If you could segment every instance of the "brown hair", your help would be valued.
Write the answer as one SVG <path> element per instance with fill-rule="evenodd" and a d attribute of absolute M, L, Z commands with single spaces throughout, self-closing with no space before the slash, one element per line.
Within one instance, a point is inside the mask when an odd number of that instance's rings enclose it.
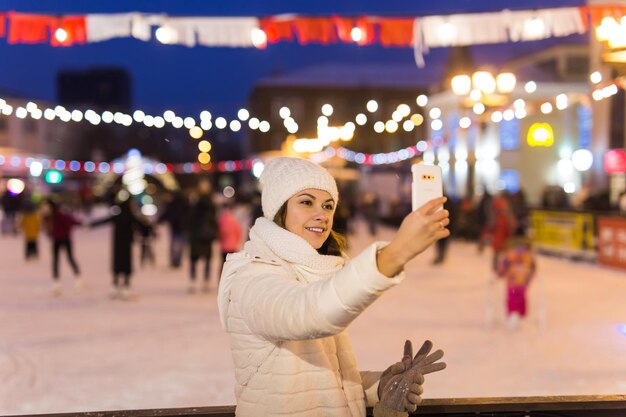
<path fill-rule="evenodd" d="M 340 234 L 331 229 L 329 237 L 317 251 L 320 255 L 325 255 L 342 256 L 347 248 L 346 238 Z M 287 201 L 279 209 L 274 218 L 274 222 L 281 227 L 285 228 L 287 212 Z"/>

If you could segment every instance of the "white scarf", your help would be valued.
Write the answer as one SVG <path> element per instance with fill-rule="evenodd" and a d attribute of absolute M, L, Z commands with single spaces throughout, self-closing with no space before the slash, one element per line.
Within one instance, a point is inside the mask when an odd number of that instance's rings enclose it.
<path fill-rule="evenodd" d="M 267 249 L 280 260 L 296 268 L 307 272 L 321 279 L 341 269 L 345 263 L 345 259 L 339 256 L 321 255 L 303 238 L 283 228 L 266 218 L 259 217 L 250 231 L 250 240 L 244 245 L 244 250 L 254 256 L 267 255 Z"/>

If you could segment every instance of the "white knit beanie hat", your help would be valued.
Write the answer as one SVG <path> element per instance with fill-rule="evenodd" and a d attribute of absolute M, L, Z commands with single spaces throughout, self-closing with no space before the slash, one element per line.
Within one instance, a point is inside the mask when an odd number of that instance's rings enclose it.
<path fill-rule="evenodd" d="M 323 190 L 329 193 L 336 204 L 338 200 L 338 189 L 335 181 L 328 171 L 316 164 L 307 160 L 299 158 L 280 157 L 271 160 L 266 165 L 260 178 L 262 190 L 262 209 L 265 218 L 273 221 L 276 214 L 283 204 L 296 193 L 309 188 Z"/>

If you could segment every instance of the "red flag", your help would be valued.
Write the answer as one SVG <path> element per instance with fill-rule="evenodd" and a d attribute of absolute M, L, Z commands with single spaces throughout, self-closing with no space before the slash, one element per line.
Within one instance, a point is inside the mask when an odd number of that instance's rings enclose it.
<path fill-rule="evenodd" d="M 0 13 L 0 37 L 4 37 L 6 32 L 5 15 L 2 13 Z"/>
<path fill-rule="evenodd" d="M 56 24 L 55 24 L 50 27 L 51 35 L 51 46 L 70 46 L 74 44 L 82 44 L 86 43 L 86 20 L 84 16 L 65 16 L 57 20 Z M 59 29 L 64 30 L 66 36 L 64 39 L 56 36 L 56 31 Z"/>
<path fill-rule="evenodd" d="M 57 18 L 45 15 L 25 14 L 20 13 L 10 12 L 8 14 L 9 23 L 8 44 L 27 43 L 40 43 L 47 42 L 49 38 L 49 28 Z"/>
<path fill-rule="evenodd" d="M 333 42 L 337 42 L 337 36 L 333 22 L 331 18 L 321 17 L 314 17 L 312 18 L 295 18 L 294 23 L 297 37 L 300 44 L 317 43 L 327 44 Z"/>
<path fill-rule="evenodd" d="M 288 41 L 293 41 L 293 36 L 292 27 L 293 19 L 285 19 L 269 17 L 260 19 L 260 28 L 265 32 L 268 43 L 275 43 L 283 40 Z"/>
<path fill-rule="evenodd" d="M 626 15 L 626 6 L 583 6 L 579 8 L 583 16 L 583 21 L 590 24 L 593 29 L 600 25 L 603 18 L 606 17 L 613 17 L 618 23 L 622 17 Z M 589 20 L 585 19 L 588 13 Z"/>
<path fill-rule="evenodd" d="M 338 37 L 341 42 L 354 42 L 352 35 L 352 30 L 356 27 L 356 19 L 354 18 L 334 16 L 332 18 L 334 23 L 336 27 Z"/>
<path fill-rule="evenodd" d="M 375 25 L 374 20 L 366 17 L 361 17 L 357 18 L 333 16 L 333 22 L 336 27 L 338 37 L 341 42 L 352 43 L 354 42 L 360 45 L 364 45 L 371 44 L 375 38 Z M 353 29 L 360 29 L 360 39 L 355 41 L 353 37 Z"/>
<path fill-rule="evenodd" d="M 380 32 L 380 41 L 383 46 L 407 47 L 413 45 L 413 32 L 414 18 L 379 18 Z"/>
<path fill-rule="evenodd" d="M 362 40 L 358 43 L 362 45 L 371 44 L 375 41 L 376 37 L 376 24 L 377 18 L 365 17 L 359 17 L 357 20 L 357 27 L 361 29 L 362 35 Z"/>

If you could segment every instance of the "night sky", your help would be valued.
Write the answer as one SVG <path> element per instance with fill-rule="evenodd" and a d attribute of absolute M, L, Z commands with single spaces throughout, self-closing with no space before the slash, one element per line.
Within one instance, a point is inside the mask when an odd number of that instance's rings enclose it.
<path fill-rule="evenodd" d="M 229 117 L 236 115 L 237 109 L 245 105 L 252 86 L 259 79 L 275 73 L 290 71 L 316 64 L 339 63 L 361 64 L 378 63 L 413 65 L 413 51 L 408 48 L 387 49 L 377 46 L 336 45 L 332 46 L 313 45 L 301 46 L 296 43 L 269 44 L 267 50 L 171 46 L 161 45 L 156 40 L 145 42 L 133 39 L 121 39 L 65 48 L 55 48 L 48 45 L 8 45 L 5 39 L 0 39 L 0 90 L 11 91 L 26 97 L 56 102 L 55 77 L 60 69 L 78 70 L 110 66 L 127 68 L 133 79 L 133 106 L 156 114 L 170 108 L 180 114 L 197 116 L 203 108 Z M 264 16 L 285 13 L 309 15 L 349 15 L 410 16 L 475 12 L 573 6 L 585 4 L 583 0 L 527 0 L 523 2 L 506 0 L 452 0 L 422 1 L 418 0 L 310 1 L 290 1 L 150 0 L 141 1 L 123 0 L 101 1 L 70 0 L 60 1 L 36 0 L 0 1 L 0 10 L 52 14 L 111 13 L 137 11 L 149 13 L 164 13 L 175 16 Z M 515 43 L 513 48 L 507 45 L 474 47 L 475 60 L 500 62 L 542 47 L 541 42 Z M 426 69 L 416 71 L 416 75 L 431 79 L 437 64 L 445 61 L 448 50 L 435 48 L 426 57 Z"/>

